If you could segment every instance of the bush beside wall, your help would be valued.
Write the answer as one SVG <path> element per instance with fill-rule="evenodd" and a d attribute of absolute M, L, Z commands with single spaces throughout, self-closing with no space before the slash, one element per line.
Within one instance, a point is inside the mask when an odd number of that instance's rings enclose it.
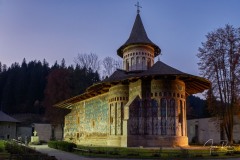
<path fill-rule="evenodd" d="M 73 143 L 62 141 L 49 141 L 48 144 L 49 147 L 52 148 L 53 148 L 69 152 L 72 152 L 73 150 L 73 148 L 77 147 L 77 145 Z"/>

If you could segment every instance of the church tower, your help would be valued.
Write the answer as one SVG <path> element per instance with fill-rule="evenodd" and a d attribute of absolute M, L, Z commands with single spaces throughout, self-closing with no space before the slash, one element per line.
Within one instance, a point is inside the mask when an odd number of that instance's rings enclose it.
<path fill-rule="evenodd" d="M 145 30 L 140 16 L 139 5 L 137 5 L 138 9 L 136 18 L 130 35 L 127 41 L 117 50 L 117 54 L 121 57 L 123 58 L 123 69 L 127 71 L 141 71 L 146 70 L 153 66 L 154 62 L 154 57 L 158 56 L 161 52 L 161 49 L 149 39 Z"/>

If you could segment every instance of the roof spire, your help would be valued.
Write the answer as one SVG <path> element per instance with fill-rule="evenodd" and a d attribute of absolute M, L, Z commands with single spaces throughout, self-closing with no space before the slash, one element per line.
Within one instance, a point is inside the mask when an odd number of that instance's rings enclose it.
<path fill-rule="evenodd" d="M 141 13 L 140 12 L 140 8 L 142 8 L 139 4 L 139 2 L 136 2 L 138 3 L 134 5 L 137 7 L 137 14 Z"/>

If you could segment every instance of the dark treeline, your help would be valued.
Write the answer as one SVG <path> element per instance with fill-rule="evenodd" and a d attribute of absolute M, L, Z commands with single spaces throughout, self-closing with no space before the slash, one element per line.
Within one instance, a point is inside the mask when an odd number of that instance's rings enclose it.
<path fill-rule="evenodd" d="M 20 113 L 29 113 L 44 114 L 46 108 L 45 104 L 52 105 L 52 104 L 63 100 L 70 97 L 83 93 L 87 87 L 99 81 L 99 76 L 98 72 L 94 72 L 90 69 L 80 68 L 79 65 L 73 66 L 66 66 L 63 58 L 61 64 L 56 63 L 50 67 L 46 60 L 40 61 L 31 61 L 27 63 L 25 58 L 21 64 L 15 63 L 8 68 L 0 62 L 0 109 L 5 112 L 9 114 Z"/>
<path fill-rule="evenodd" d="M 189 95 L 191 96 L 188 96 L 187 101 L 187 119 L 191 119 L 206 118 L 211 117 L 211 115 L 208 109 L 207 102 L 207 101 L 193 95 Z"/>
<path fill-rule="evenodd" d="M 99 81 L 99 75 L 97 71 L 95 72 L 80 65 L 72 66 L 65 66 L 64 58 L 60 64 L 56 63 L 50 67 L 46 60 L 40 61 L 31 61 L 27 63 L 25 58 L 21 64 L 15 63 L 8 67 L 0 63 L 0 109 L 5 112 L 9 114 L 22 113 L 29 113 L 44 114 L 46 110 L 47 112 L 51 113 L 51 111 L 46 109 L 56 103 L 66 99 L 80 94 L 84 92 L 86 88 Z M 205 118 L 210 116 L 208 110 L 206 101 L 194 96 L 189 96 L 187 100 L 187 119 L 200 118 Z"/>

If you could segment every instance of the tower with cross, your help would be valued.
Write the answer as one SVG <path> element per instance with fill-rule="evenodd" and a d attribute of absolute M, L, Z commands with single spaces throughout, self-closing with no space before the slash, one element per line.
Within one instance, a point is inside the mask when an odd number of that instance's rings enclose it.
<path fill-rule="evenodd" d="M 137 7 L 137 14 L 141 13 L 140 12 L 140 8 L 142 8 L 139 3 L 138 1 L 137 4 L 134 5 Z"/>

